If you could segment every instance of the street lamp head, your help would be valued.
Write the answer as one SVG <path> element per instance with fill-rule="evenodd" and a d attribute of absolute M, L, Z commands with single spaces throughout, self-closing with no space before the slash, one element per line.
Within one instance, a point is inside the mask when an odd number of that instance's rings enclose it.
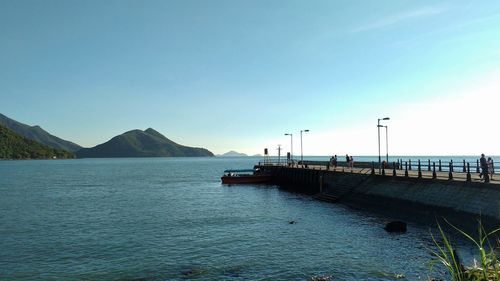
<path fill-rule="evenodd" d="M 292 134 L 287 133 L 283 134 L 287 136 L 290 135 L 291 137 Z"/>
<path fill-rule="evenodd" d="M 390 120 L 390 118 L 389 117 L 385 117 L 385 118 L 382 119 L 384 120 Z"/>

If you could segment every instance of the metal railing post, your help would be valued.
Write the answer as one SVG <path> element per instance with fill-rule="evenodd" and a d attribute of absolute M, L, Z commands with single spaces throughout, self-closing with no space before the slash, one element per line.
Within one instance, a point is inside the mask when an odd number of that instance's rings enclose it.
<path fill-rule="evenodd" d="M 472 178 L 471 180 L 470 167 L 469 163 L 467 163 L 467 177 L 466 181 L 469 182 L 471 182 Z"/>

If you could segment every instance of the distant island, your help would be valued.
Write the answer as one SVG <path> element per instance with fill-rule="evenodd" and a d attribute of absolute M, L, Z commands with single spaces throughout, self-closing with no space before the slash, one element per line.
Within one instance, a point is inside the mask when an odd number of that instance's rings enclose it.
<path fill-rule="evenodd" d="M 62 159 L 73 158 L 76 156 L 72 153 L 64 150 L 53 148 L 22 136 L 2 125 L 0 125 L 0 159 L 56 159 L 54 158 Z"/>
<path fill-rule="evenodd" d="M 248 156 L 248 155 L 244 153 L 240 153 L 235 151 L 230 151 L 228 152 L 227 152 L 221 155 L 218 156 L 223 157 L 244 157 Z"/>
<path fill-rule="evenodd" d="M 77 158 L 102 158 L 125 157 L 201 157 L 214 156 L 213 153 L 203 148 L 197 148 L 180 145 L 170 140 L 152 128 L 149 128 L 144 131 L 140 130 L 132 130 L 113 138 L 109 141 L 91 148 L 82 148 L 76 152 Z"/>

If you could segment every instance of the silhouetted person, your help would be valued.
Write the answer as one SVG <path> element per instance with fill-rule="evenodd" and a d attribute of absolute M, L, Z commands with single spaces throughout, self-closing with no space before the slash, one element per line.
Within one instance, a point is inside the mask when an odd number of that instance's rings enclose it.
<path fill-rule="evenodd" d="M 484 154 L 481 154 L 480 163 L 481 170 L 480 177 L 481 179 L 484 175 L 484 179 L 487 183 L 489 181 L 488 166 L 488 164 Z"/>
<path fill-rule="evenodd" d="M 490 157 L 488 157 L 487 163 L 489 175 L 490 175 L 490 179 L 493 179 L 494 167 L 494 162 L 492 158 Z"/>

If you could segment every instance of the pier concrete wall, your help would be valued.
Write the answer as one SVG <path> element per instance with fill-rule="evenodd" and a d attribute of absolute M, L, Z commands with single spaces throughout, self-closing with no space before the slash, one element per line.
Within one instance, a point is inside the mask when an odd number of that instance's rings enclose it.
<path fill-rule="evenodd" d="M 487 184 L 480 182 L 472 182 L 432 179 L 413 178 L 372 175 L 368 173 L 355 173 L 326 170 L 318 170 L 277 166 L 269 168 L 274 175 L 274 183 L 283 187 L 310 194 L 319 194 L 327 197 L 332 201 L 349 204 L 355 204 L 359 206 L 365 206 L 391 207 L 395 210 L 410 209 L 417 212 L 439 214 L 452 212 L 459 213 L 466 213 L 476 217 L 481 217 L 495 221 L 500 223 L 500 184 Z"/>

